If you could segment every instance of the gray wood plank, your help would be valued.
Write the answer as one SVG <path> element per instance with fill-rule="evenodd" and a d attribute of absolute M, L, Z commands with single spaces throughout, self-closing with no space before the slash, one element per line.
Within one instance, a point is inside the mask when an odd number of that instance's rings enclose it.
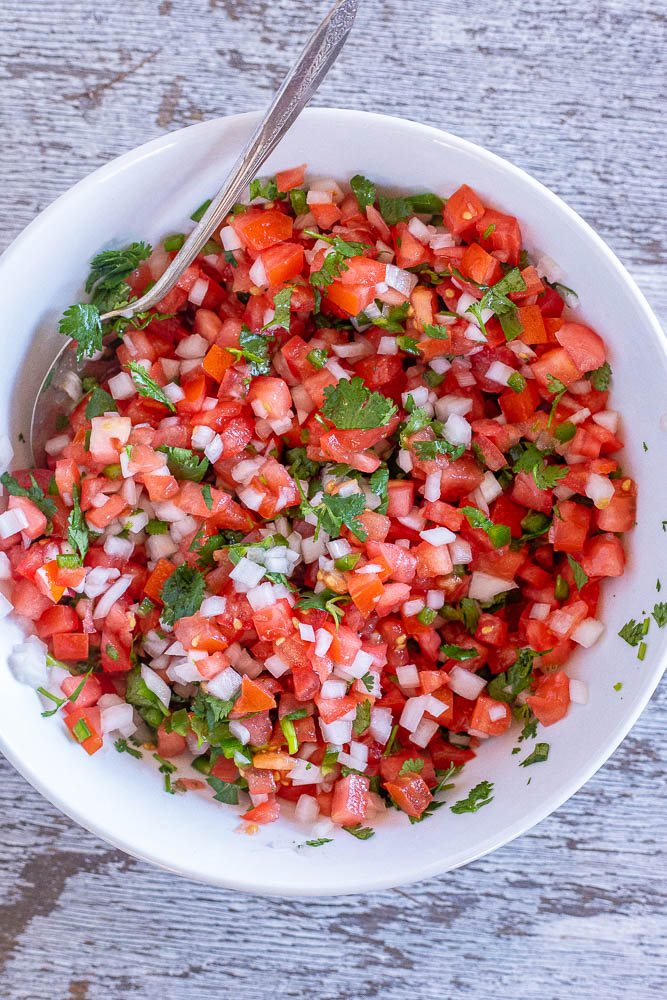
<path fill-rule="evenodd" d="M 7 1000 L 158 1000 L 173 995 L 202 1000 L 227 989 L 249 1000 L 288 998 L 339 1000 L 356 994 L 381 1000 L 541 996 L 552 998 L 658 998 L 667 994 L 667 942 L 664 820 L 667 755 L 662 739 L 667 698 L 664 684 L 635 728 L 606 766 L 572 799 L 531 833 L 465 869 L 418 885 L 364 897 L 299 901 L 267 900 L 189 883 L 118 853 L 62 816 L 1 760 L 0 995 Z M 664 93 L 665 8 L 645 0 L 494 0 L 468 7 L 438 0 L 364 0 L 351 43 L 314 102 L 398 114 L 442 127 L 491 148 L 539 178 L 586 218 L 624 261 L 659 314 L 666 316 L 664 137 L 660 114 Z M 113 156 L 159 134 L 209 117 L 265 105 L 294 49 L 325 5 L 258 0 L 98 0 L 3 0 L 0 40 L 0 233 L 3 247 L 59 193 Z"/>

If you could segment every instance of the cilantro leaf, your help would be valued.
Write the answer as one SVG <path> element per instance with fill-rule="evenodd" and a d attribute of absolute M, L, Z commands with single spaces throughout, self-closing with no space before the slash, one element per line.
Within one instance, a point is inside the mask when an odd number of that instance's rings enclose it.
<path fill-rule="evenodd" d="M 492 541 L 495 548 L 499 548 L 509 544 L 511 536 L 511 531 L 508 526 L 501 524 L 496 524 L 481 511 L 476 508 L 469 506 L 465 506 L 460 509 L 465 515 L 471 527 L 482 529 Z"/>
<path fill-rule="evenodd" d="M 115 749 L 120 753 L 125 752 L 138 759 L 141 759 L 143 755 L 140 751 L 132 748 L 127 744 L 127 740 L 123 738 L 120 738 L 114 742 Z"/>
<path fill-rule="evenodd" d="M 226 804 L 238 804 L 238 786 L 232 783 L 224 781 L 210 774 L 206 779 L 208 784 L 216 792 L 214 799 Z"/>
<path fill-rule="evenodd" d="M 389 470 L 385 467 L 379 467 L 371 476 L 369 482 L 371 491 L 382 499 L 381 505 L 377 508 L 377 512 L 381 514 L 386 514 L 388 503 L 388 490 Z"/>
<path fill-rule="evenodd" d="M 85 415 L 88 420 L 102 415 L 107 412 L 117 412 L 117 406 L 115 401 L 111 395 L 98 386 L 93 389 L 85 409 Z"/>
<path fill-rule="evenodd" d="M 367 840 L 371 838 L 375 835 L 375 831 L 371 828 L 367 827 L 362 827 L 360 823 L 353 826 L 343 826 L 344 830 L 356 838 L 362 840 Z"/>
<path fill-rule="evenodd" d="M 353 731 L 358 738 L 370 727 L 371 705 L 370 701 L 366 700 L 357 704 L 356 715 L 353 724 Z"/>
<path fill-rule="evenodd" d="M 331 615 L 334 620 L 337 629 L 344 613 L 342 608 L 337 606 L 343 602 L 350 603 L 350 599 L 348 594 L 339 595 L 330 589 L 326 588 L 316 595 L 314 592 L 303 592 L 297 602 L 296 607 L 302 610 L 314 609 L 324 611 Z"/>
<path fill-rule="evenodd" d="M 250 182 L 249 191 L 250 200 L 260 197 L 265 199 L 271 201 L 286 197 L 286 193 L 282 193 L 278 191 L 277 183 L 275 177 L 264 178 L 266 179 L 256 178 Z"/>
<path fill-rule="evenodd" d="M 420 758 L 413 758 L 405 760 L 398 773 L 398 777 L 412 773 L 421 774 L 424 766 L 424 759 Z"/>
<path fill-rule="evenodd" d="M 239 360 L 243 359 L 248 363 L 251 375 L 255 376 L 269 374 L 270 370 L 269 339 L 260 332 L 254 333 L 244 323 L 239 336 L 239 348 L 226 348 Z"/>
<path fill-rule="evenodd" d="M 355 376 L 350 380 L 340 379 L 336 386 L 327 386 L 324 391 L 325 399 L 322 408 L 323 415 L 339 429 L 373 429 L 386 425 L 397 411 L 396 405 L 388 398 L 377 392 L 369 392 L 361 378 Z"/>
<path fill-rule="evenodd" d="M 548 759 L 550 746 L 548 743 L 537 743 L 534 748 L 531 754 L 522 761 L 521 761 L 519 766 L 526 767 L 539 762 L 544 762 Z"/>
<path fill-rule="evenodd" d="M 226 720 L 236 701 L 236 694 L 231 700 L 223 700 L 211 694 L 206 693 L 200 686 L 191 707 L 193 716 L 202 720 L 206 723 L 206 734 L 210 736 L 222 721 Z"/>
<path fill-rule="evenodd" d="M 449 340 L 451 335 L 451 332 L 448 326 L 437 324 L 424 324 L 424 334 L 432 339 Z M 445 311 L 444 315 L 456 316 L 457 314 Z"/>
<path fill-rule="evenodd" d="M 142 242 L 135 242 L 122 249 L 102 251 L 95 256 L 91 262 L 91 269 L 85 287 L 86 292 L 90 293 L 95 286 L 103 286 L 105 290 L 115 289 L 138 267 L 141 261 L 149 257 L 152 251 L 151 246 Z"/>
<path fill-rule="evenodd" d="M 144 367 L 135 361 L 130 361 L 125 367 L 129 369 L 134 384 L 139 395 L 146 398 L 152 398 L 166 407 L 174 413 L 177 407 L 169 400 L 162 389 L 155 380 L 151 378 Z"/>
<path fill-rule="evenodd" d="M 527 647 L 517 650 L 517 660 L 505 671 L 496 675 L 489 681 L 486 692 L 489 697 L 507 704 L 512 704 L 520 693 L 529 688 L 532 680 L 534 659 L 540 654 Z"/>
<path fill-rule="evenodd" d="M 454 460 L 462 456 L 466 450 L 465 445 L 454 445 L 442 437 L 437 439 L 428 441 L 417 441 L 411 446 L 419 459 L 434 459 L 439 455 L 445 455 Z"/>
<path fill-rule="evenodd" d="M 587 372 L 585 377 L 590 379 L 594 389 L 597 391 L 604 391 L 608 389 L 612 372 L 608 362 L 604 362 L 598 369 Z"/>
<path fill-rule="evenodd" d="M 290 307 L 291 299 L 294 289 L 288 286 L 279 291 L 274 297 L 274 304 L 275 314 L 273 318 L 263 329 L 275 326 L 279 326 L 289 332 L 291 316 Z"/>
<path fill-rule="evenodd" d="M 426 411 L 422 408 L 414 408 L 410 413 L 407 422 L 400 427 L 399 442 L 402 448 L 406 447 L 410 437 L 419 431 L 432 425 L 432 419 Z M 409 402 L 412 397 L 408 397 Z"/>
<path fill-rule="evenodd" d="M 406 302 L 399 305 L 390 307 L 387 314 L 368 319 L 364 313 L 360 314 L 360 322 L 366 320 L 372 325 L 385 330 L 390 333 L 403 333 L 404 329 L 403 325 L 408 315 L 410 308 L 410 303 Z"/>
<path fill-rule="evenodd" d="M 644 634 L 644 627 L 642 622 L 637 623 L 633 618 L 622 627 L 617 634 L 631 646 L 637 646 L 642 639 Z"/>
<path fill-rule="evenodd" d="M 318 847 L 333 842 L 333 838 L 320 838 L 312 840 L 308 840 L 304 842 L 304 846 L 313 847 Z"/>
<path fill-rule="evenodd" d="M 319 509 L 324 508 L 321 522 L 324 530 L 333 537 L 338 537 L 342 523 L 361 541 L 365 541 L 368 536 L 366 529 L 358 519 L 358 515 L 362 514 L 366 507 L 366 497 L 362 494 L 356 494 L 346 497 L 324 494 L 321 503 L 312 509 L 319 518 Z"/>
<path fill-rule="evenodd" d="M 522 471 L 531 474 L 538 489 L 545 490 L 553 488 L 559 480 L 565 478 L 569 471 L 567 466 L 555 465 L 548 465 L 545 458 L 552 453 L 552 449 L 541 450 L 533 443 L 529 442 L 522 453 L 515 461 L 512 468 L 515 473 Z"/>
<path fill-rule="evenodd" d="M 161 618 L 168 624 L 172 625 L 178 620 L 184 617 L 190 617 L 198 612 L 204 597 L 205 583 L 204 577 L 200 571 L 194 567 L 189 567 L 184 562 L 175 570 L 162 586 L 160 596 L 164 606 Z"/>
<path fill-rule="evenodd" d="M 10 495 L 20 497 L 24 497 L 31 500 L 47 518 L 52 518 L 56 512 L 56 506 L 53 500 L 46 496 L 31 472 L 30 477 L 32 485 L 27 489 L 20 486 L 15 478 L 10 473 L 6 472 L 0 476 L 0 481 Z"/>
<path fill-rule="evenodd" d="M 588 577 L 579 563 L 568 553 L 567 555 L 567 559 L 573 574 L 574 581 L 578 591 L 588 582 Z"/>
<path fill-rule="evenodd" d="M 403 220 L 412 214 L 434 215 L 440 213 L 444 205 L 444 201 L 432 192 L 414 195 L 394 197 L 379 196 L 379 206 L 380 212 L 387 224 L 391 226 Z"/>
<path fill-rule="evenodd" d="M 667 603 L 664 602 L 660 603 L 655 603 L 652 615 L 658 627 L 661 628 L 667 623 Z"/>
<path fill-rule="evenodd" d="M 78 550 L 81 560 L 85 559 L 89 546 L 89 530 L 80 506 L 80 486 L 74 481 L 72 488 L 72 497 L 73 505 L 67 521 L 68 533 L 68 541 L 74 550 Z"/>
<path fill-rule="evenodd" d="M 198 457 L 191 449 L 161 445 L 155 449 L 167 455 L 167 463 L 170 473 L 178 480 L 185 480 L 200 483 L 209 468 L 209 460 L 205 457 Z"/>
<path fill-rule="evenodd" d="M 472 634 L 476 632 L 478 626 L 480 614 L 480 610 L 475 600 L 466 597 L 461 599 L 460 606 L 463 624 L 468 632 Z"/>
<path fill-rule="evenodd" d="M 202 218 L 210 206 L 212 199 L 207 199 L 191 214 L 190 219 L 195 222 L 199 222 Z"/>
<path fill-rule="evenodd" d="M 102 350 L 102 326 L 99 309 L 95 304 L 79 304 L 71 305 L 65 312 L 59 322 L 59 333 L 72 339 L 77 342 L 77 362 L 81 362 L 84 357 L 92 357 L 98 351 Z"/>
<path fill-rule="evenodd" d="M 474 658 L 480 655 L 478 649 L 474 648 L 472 649 L 454 644 L 446 643 L 440 646 L 440 652 L 448 658 L 459 661 L 463 661 Z"/>
<path fill-rule="evenodd" d="M 493 790 L 493 783 L 488 781 L 483 781 L 471 789 L 466 799 L 459 800 L 453 806 L 449 806 L 451 811 L 458 814 L 475 812 L 492 801 L 494 796 L 491 794 Z"/>
<path fill-rule="evenodd" d="M 561 380 L 547 373 L 547 385 L 548 391 L 554 395 L 549 417 L 547 424 L 547 429 L 550 429 L 557 407 L 562 397 L 567 392 L 567 386 Z"/>
<path fill-rule="evenodd" d="M 296 447 L 288 450 L 284 453 L 284 461 L 292 478 L 300 480 L 309 480 L 319 473 L 319 463 L 307 457 L 307 451 L 305 447 Z"/>
<path fill-rule="evenodd" d="M 360 209 L 364 213 L 367 206 L 373 205 L 377 197 L 377 193 L 375 185 L 363 175 L 357 174 L 350 179 L 350 186 L 355 196 Z"/>

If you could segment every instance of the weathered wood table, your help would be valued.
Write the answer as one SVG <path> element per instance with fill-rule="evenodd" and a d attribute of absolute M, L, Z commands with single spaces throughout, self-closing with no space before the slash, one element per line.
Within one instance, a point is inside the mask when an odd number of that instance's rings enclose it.
<path fill-rule="evenodd" d="M 667 762 L 664 741 L 667 695 L 664 683 L 632 733 L 600 773 L 554 815 L 518 841 L 469 867 L 423 884 L 368 896 L 298 902 L 252 897 L 185 882 L 123 855 L 67 820 L 0 759 L 0 996 L 5 1000 L 208 1000 L 225 992 L 250 1000 L 367 998 L 429 1000 L 537 997 L 647 1000 L 667 996 L 667 934 L 664 838 Z M 667 312 L 665 265 L 664 83 L 665 14 L 657 0 L 493 0 L 480 5 L 434 0 L 361 0 L 361 14 L 348 48 L 319 93 L 316 103 L 388 112 L 431 123 L 483 144 L 528 170 L 576 208 L 620 255 L 658 312 Z M 0 83 L 0 215 L 3 247 L 58 194 L 111 157 L 165 131 L 218 115 L 262 106 L 325 4 L 273 0 L 2 0 Z"/>

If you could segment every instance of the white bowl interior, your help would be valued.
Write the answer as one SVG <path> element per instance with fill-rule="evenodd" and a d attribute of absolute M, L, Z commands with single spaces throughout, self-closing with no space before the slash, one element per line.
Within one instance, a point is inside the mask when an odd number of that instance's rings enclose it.
<path fill-rule="evenodd" d="M 664 668 L 667 636 L 653 628 L 644 662 L 615 635 L 624 621 L 651 609 L 661 565 L 662 518 L 667 510 L 664 433 L 660 428 L 667 371 L 665 340 L 643 297 L 613 254 L 581 219 L 542 186 L 506 162 L 458 138 L 412 122 L 355 112 L 318 108 L 303 115 L 268 162 L 265 173 L 307 161 L 309 174 L 347 179 L 358 171 L 391 190 L 433 190 L 445 196 L 465 180 L 491 205 L 519 217 L 527 248 L 547 252 L 564 270 L 564 282 L 579 292 L 579 316 L 598 329 L 608 343 L 614 376 L 612 402 L 623 413 L 626 441 L 622 468 L 640 480 L 638 524 L 629 540 L 627 575 L 604 586 L 605 637 L 592 649 L 575 654 L 569 672 L 589 683 L 590 701 L 586 707 L 573 705 L 566 719 L 540 736 L 552 744 L 548 762 L 526 770 L 517 765 L 526 754 L 511 756 L 517 733 L 490 741 L 466 769 L 448 798 L 451 803 L 484 778 L 495 782 L 495 800 L 475 815 L 454 815 L 445 807 L 416 827 L 393 810 L 380 820 L 374 840 L 362 843 L 342 832 L 325 848 L 295 848 L 309 837 L 308 830 L 285 818 L 254 836 L 237 835 L 237 811 L 196 794 L 167 796 L 154 769 L 108 748 L 91 760 L 67 738 L 58 720 L 41 720 L 38 696 L 13 678 L 5 658 L 20 634 L 16 625 L 5 623 L 0 636 L 0 748 L 32 784 L 68 814 L 100 836 L 135 855 L 197 879 L 256 892 L 301 895 L 362 891 L 412 881 L 464 864 L 530 828 L 577 790 L 614 750 L 648 700 Z M 27 436 L 34 393 L 62 341 L 55 331 L 60 312 L 81 294 L 89 260 L 98 250 L 182 230 L 193 208 L 217 190 L 257 117 L 245 115 L 209 122 L 165 136 L 112 162 L 69 191 L 31 224 L 0 261 L 4 302 L 3 364 L 0 368 L 0 427 L 12 437 L 20 460 L 29 458 L 16 442 L 20 431 Z"/>

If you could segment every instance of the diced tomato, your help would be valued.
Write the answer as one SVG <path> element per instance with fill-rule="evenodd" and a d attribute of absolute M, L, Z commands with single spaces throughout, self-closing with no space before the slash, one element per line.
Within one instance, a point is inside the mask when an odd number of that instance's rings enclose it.
<path fill-rule="evenodd" d="M 77 709 L 64 717 L 64 721 L 76 741 L 91 755 L 101 748 L 103 744 L 101 733 L 100 716 L 100 710 L 95 707 L 86 707 Z"/>
<path fill-rule="evenodd" d="M 453 234 L 458 234 L 475 227 L 476 223 L 484 216 L 484 207 L 481 201 L 474 191 L 468 185 L 463 184 L 448 198 L 443 211 L 443 217 L 445 224 Z"/>
<path fill-rule="evenodd" d="M 365 819 L 367 814 L 369 794 L 369 779 L 362 775 L 350 775 L 340 779 L 335 783 L 331 811 L 331 818 L 333 822 L 342 825 L 355 825 Z"/>
<path fill-rule="evenodd" d="M 563 670 L 540 677 L 534 695 L 527 697 L 526 701 L 542 725 L 547 726 L 554 724 L 566 715 L 570 703 L 569 684 L 569 679 Z"/>

